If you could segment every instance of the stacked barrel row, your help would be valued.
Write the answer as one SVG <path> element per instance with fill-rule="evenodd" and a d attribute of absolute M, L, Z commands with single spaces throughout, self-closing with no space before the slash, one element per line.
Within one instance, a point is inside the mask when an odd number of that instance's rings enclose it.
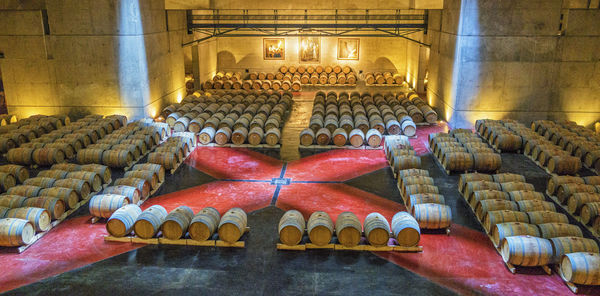
<path fill-rule="evenodd" d="M 17 116 L 13 114 L 1 114 L 0 117 L 0 126 L 3 126 L 13 124 L 17 122 L 18 120 Z"/>
<path fill-rule="evenodd" d="M 242 81 L 241 77 L 242 77 L 240 72 L 217 72 L 210 81 L 209 79 L 203 83 L 203 90 L 214 89 L 242 89 Z"/>
<path fill-rule="evenodd" d="M 591 264 L 600 258 L 598 252 L 598 246 L 594 240 L 584 238 L 581 229 L 577 226 L 569 223 L 568 216 L 557 212 L 553 203 L 546 201 L 543 193 L 536 192 L 533 185 L 526 182 L 524 176 L 517 174 L 505 173 L 492 175 L 477 173 L 460 175 L 459 184 L 459 189 L 467 202 L 473 209 L 477 217 L 482 223 L 485 230 L 490 236 L 494 245 L 498 248 L 504 261 L 513 265 L 522 266 L 545 266 L 549 264 L 564 264 L 566 260 L 570 260 L 575 256 Z M 595 267 L 587 271 L 598 274 L 600 266 L 596 263 Z M 588 252 L 595 253 L 588 256 Z"/>
<path fill-rule="evenodd" d="M 558 201 L 566 207 L 568 212 L 574 216 L 579 217 L 579 221 L 585 225 L 591 226 L 595 230 L 596 235 L 600 235 L 600 176 L 577 177 L 575 176 L 558 176 L 554 175 L 549 180 L 547 186 L 547 191 L 548 195 L 555 196 Z"/>
<path fill-rule="evenodd" d="M 68 159 L 72 158 L 81 150 L 96 142 L 124 125 L 127 120 L 125 116 L 117 115 L 112 115 L 105 118 L 101 115 L 89 115 L 77 121 L 61 127 L 53 131 L 22 145 L 18 148 L 10 149 L 7 155 L 7 159 L 10 163 L 24 165 L 36 164 L 42 166 L 49 166 L 58 163 L 66 162 Z"/>
<path fill-rule="evenodd" d="M 447 133 L 433 133 L 429 135 L 429 143 L 431 151 L 435 157 L 447 171 L 463 171 L 494 172 L 500 169 L 501 165 L 501 156 L 485 143 L 484 143 L 480 137 L 468 129 L 454 129 Z"/>
<path fill-rule="evenodd" d="M 282 79 L 285 81 L 286 77 L 292 81 L 298 81 L 303 85 L 356 85 L 357 78 L 351 67 L 338 65 L 330 66 L 331 65 L 324 66 L 320 65 L 314 66 L 305 66 L 301 65 L 299 66 L 281 66 L 278 73 L 274 74 L 276 79 Z M 252 73 L 249 79 L 253 78 Z M 258 78 L 260 81 L 260 72 Z"/>
<path fill-rule="evenodd" d="M 92 165 L 81 166 L 73 164 L 56 164 L 49 170 L 40 171 L 36 177 L 29 178 L 26 170 L 22 167 L 12 166 L 2 166 L 17 172 L 18 178 L 25 178 L 20 185 L 9 188 L 5 194 L 0 195 L 0 218 L 13 218 L 24 219 L 27 223 L 20 222 L 13 219 L 4 220 L 0 221 L 0 246 L 14 247 L 29 244 L 36 232 L 48 231 L 52 226 L 51 221 L 61 218 L 65 212 L 75 208 L 81 200 L 88 198 L 92 191 L 101 191 L 103 183 L 110 182 L 110 171 L 106 166 Z M 33 232 L 29 231 L 31 226 Z"/>
<path fill-rule="evenodd" d="M 160 165 L 165 170 L 173 170 L 177 168 L 193 150 L 197 144 L 195 134 L 188 132 L 178 132 L 174 133 L 162 143 L 152 152 L 148 155 L 147 164 L 153 164 Z M 135 170 L 137 165 L 132 168 Z M 161 180 L 165 180 L 162 176 Z"/>
<path fill-rule="evenodd" d="M 28 118 L 22 119 L 11 124 L 0 126 L 0 153 L 6 153 L 10 150 L 16 147 L 20 147 L 27 143 L 34 141 L 40 141 L 37 139 L 50 133 L 66 124 L 70 124 L 70 119 L 66 116 L 54 115 L 56 116 L 35 115 Z M 8 120 L 12 120 L 9 117 Z"/>
<path fill-rule="evenodd" d="M 376 84 L 381 85 L 402 85 L 404 82 L 404 77 L 398 73 L 393 74 L 390 72 L 366 72 L 364 76 L 365 77 L 365 81 L 367 85 L 372 85 Z"/>
<path fill-rule="evenodd" d="M 205 241 L 211 239 L 215 233 L 218 233 L 218 239 L 230 243 L 238 241 L 246 231 L 247 225 L 247 214 L 240 208 L 231 208 L 221 216 L 218 210 L 212 207 L 206 207 L 195 214 L 189 206 L 179 206 L 168 213 L 164 207 L 158 205 L 154 205 L 142 211 L 138 205 L 130 204 L 127 199 L 123 199 L 121 204 L 110 214 L 106 226 L 107 230 L 113 237 L 124 237 L 134 232 L 137 237 L 147 239 L 158 237 L 171 240 L 188 239 L 199 241 Z M 107 209 L 111 204 L 105 203 Z"/>
<path fill-rule="evenodd" d="M 444 196 L 440 194 L 439 189 L 434 183 L 427 170 L 416 168 L 411 168 L 397 171 L 397 176 L 398 188 L 405 205 L 410 213 L 418 222 L 421 228 L 426 229 L 447 229 L 451 226 L 452 220 L 451 208 L 445 204 L 445 200 Z"/>
<path fill-rule="evenodd" d="M 389 164 L 392 169 L 393 173 L 397 176 L 398 172 L 402 170 L 411 169 L 419 169 L 421 166 L 421 160 L 419 156 L 416 156 L 416 153 L 410 143 L 409 139 L 405 136 L 387 136 L 384 145 L 384 151 Z"/>
<path fill-rule="evenodd" d="M 301 90 L 301 75 L 297 73 L 296 74 L 288 73 L 283 73 L 279 72 L 275 73 L 255 72 L 251 72 L 248 76 L 246 81 L 245 79 L 242 84 L 242 89 L 249 90 L 272 90 L 276 91 L 280 90 L 287 91 L 297 91 Z"/>
<path fill-rule="evenodd" d="M 257 145 L 264 143 L 271 145 L 275 145 L 279 143 L 284 122 L 293 101 L 291 93 L 286 92 L 282 94 L 276 93 L 269 94 L 265 93 L 254 94 L 232 94 L 204 96 L 199 97 L 196 105 L 189 103 L 179 107 L 176 112 L 170 113 L 167 117 L 167 123 L 177 131 L 187 130 L 194 133 L 198 133 L 200 143 L 207 144 L 214 142 L 220 145 L 231 143 L 238 145 L 246 143 Z"/>
<path fill-rule="evenodd" d="M 600 172 L 600 136 L 596 135 L 593 130 L 581 126 L 571 121 L 556 122 L 543 120 L 541 121 L 534 121 L 531 126 L 531 130 L 542 136 L 547 140 L 546 145 L 555 144 L 554 149 L 566 151 L 566 155 L 572 156 L 577 158 L 588 167 L 596 170 L 597 173 Z"/>
<path fill-rule="evenodd" d="M 81 164 L 103 164 L 112 168 L 121 168 L 130 167 L 134 161 L 153 149 L 165 137 L 167 132 L 164 126 L 162 130 L 154 126 L 147 126 L 139 122 L 134 122 L 116 130 L 83 149 L 79 150 L 77 154 L 77 161 Z"/>
<path fill-rule="evenodd" d="M 420 239 L 420 229 L 416 220 L 406 212 L 398 212 L 393 216 L 391 226 L 384 216 L 376 212 L 371 213 L 366 216 L 362 225 L 358 217 L 352 212 L 343 212 L 338 215 L 335 224 L 328 213 L 321 211 L 312 212 L 307 221 L 298 210 L 289 210 L 281 217 L 278 228 L 280 240 L 283 244 L 291 246 L 298 245 L 306 232 L 311 243 L 318 246 L 324 246 L 333 243 L 332 239 L 335 233 L 338 243 L 346 247 L 354 247 L 360 245 L 363 235 L 368 244 L 375 246 L 387 246 L 390 238 L 394 238 L 399 246 L 409 247 L 416 246 Z"/>

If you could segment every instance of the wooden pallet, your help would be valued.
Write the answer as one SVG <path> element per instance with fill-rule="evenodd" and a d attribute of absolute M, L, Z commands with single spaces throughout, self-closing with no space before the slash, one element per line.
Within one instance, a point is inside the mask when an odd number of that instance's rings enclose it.
<path fill-rule="evenodd" d="M 280 144 L 275 145 L 261 144 L 257 145 L 245 144 L 238 145 L 229 143 L 223 145 L 219 145 L 215 143 L 203 144 L 198 143 L 197 147 L 214 147 L 235 148 L 261 148 L 274 149 L 278 149 L 282 148 Z"/>
<path fill-rule="evenodd" d="M 325 249 L 337 251 L 383 251 L 406 252 L 423 252 L 423 247 L 421 246 L 406 247 L 398 245 L 395 239 L 391 238 L 386 246 L 375 246 L 368 244 L 365 237 L 362 237 L 360 242 L 357 246 L 348 247 L 338 243 L 337 238 L 334 236 L 329 244 L 323 245 L 316 245 L 309 242 L 305 242 L 300 244 L 291 246 L 281 243 L 277 243 L 277 250 L 287 250 L 304 251 L 308 249 Z"/>
<path fill-rule="evenodd" d="M 355 147 L 351 145 L 338 146 L 334 145 L 311 145 L 307 146 L 299 145 L 299 149 L 308 150 L 328 150 L 339 149 L 360 150 L 382 150 L 383 146 L 382 145 L 378 147 L 372 147 L 365 145 L 357 147 Z"/>
<path fill-rule="evenodd" d="M 64 213 L 60 217 L 55 220 L 51 222 L 51 228 L 43 232 L 40 232 L 35 235 L 32 240 L 29 244 L 17 247 L 0 247 L 0 252 L 12 253 L 16 253 L 20 254 L 27 250 L 27 249 L 33 245 L 54 228 L 64 221 L 81 207 L 85 205 L 90 201 L 92 197 L 98 194 L 100 192 L 92 192 L 87 198 L 80 201 L 75 206 Z"/>

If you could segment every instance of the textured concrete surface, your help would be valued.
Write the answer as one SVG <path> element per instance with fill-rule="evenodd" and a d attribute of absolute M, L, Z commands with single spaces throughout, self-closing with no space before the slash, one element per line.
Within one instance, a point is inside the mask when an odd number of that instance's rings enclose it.
<path fill-rule="evenodd" d="M 557 0 L 537 1 L 470 1 L 448 0 L 441 13 L 433 12 L 430 16 L 428 39 L 432 44 L 429 66 L 428 100 L 437 107 L 453 127 L 471 127 L 478 118 L 490 118 L 494 119 L 511 118 L 527 122 L 538 119 L 569 119 L 584 125 L 590 125 L 600 117 L 600 67 L 597 49 L 600 45 L 600 36 L 597 29 L 600 25 L 597 9 L 583 10 L 578 9 L 562 10 L 566 2 Z M 565 7 L 581 7 L 576 3 L 570 3 Z M 563 33 L 559 35 L 561 25 Z"/>

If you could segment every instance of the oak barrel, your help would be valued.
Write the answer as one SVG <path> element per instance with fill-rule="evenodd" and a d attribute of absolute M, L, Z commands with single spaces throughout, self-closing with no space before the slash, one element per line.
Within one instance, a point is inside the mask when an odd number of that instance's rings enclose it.
<path fill-rule="evenodd" d="M 6 164 L 8 165 L 4 165 L 0 166 L 0 172 L 8 173 L 13 175 L 16 179 L 18 183 L 22 183 L 25 180 L 29 178 L 29 173 L 27 169 L 24 166 L 11 164 Z"/>
<path fill-rule="evenodd" d="M 220 220 L 218 229 L 219 239 L 229 243 L 233 243 L 239 240 L 244 233 L 247 225 L 247 216 L 245 212 L 240 208 L 232 208 L 225 213 Z"/>
<path fill-rule="evenodd" d="M 137 218 L 133 226 L 133 230 L 137 236 L 143 239 L 148 239 L 152 238 L 156 235 L 168 214 L 166 210 L 160 205 L 153 205 L 142 212 Z"/>
<path fill-rule="evenodd" d="M 39 196 L 48 197 L 54 197 L 59 199 L 63 201 L 65 205 L 65 209 L 70 209 L 75 207 L 79 201 L 79 197 L 76 191 L 70 188 L 56 187 L 49 188 L 43 189 L 39 191 Z"/>
<path fill-rule="evenodd" d="M 92 216 L 104 218 L 108 218 L 118 209 L 130 203 L 129 199 L 126 196 L 113 194 L 100 194 L 95 196 L 90 200 L 89 207 L 89 211 Z"/>
<path fill-rule="evenodd" d="M 420 228 L 425 229 L 436 229 L 449 228 L 452 222 L 452 215 L 450 207 L 446 205 L 437 204 L 429 203 L 421 204 L 412 206 L 412 213 L 415 218 L 419 223 Z"/>
<path fill-rule="evenodd" d="M 81 168 L 82 171 L 94 172 L 98 174 L 102 179 L 103 183 L 106 184 L 110 183 L 111 179 L 111 171 L 108 166 L 103 165 L 99 164 L 89 164 L 87 165 L 82 165 Z"/>
<path fill-rule="evenodd" d="M 194 215 L 193 211 L 189 207 L 185 206 L 179 206 L 173 210 L 166 216 L 164 221 L 161 227 L 163 237 L 168 239 L 175 240 L 179 239 L 184 236 L 187 232 L 190 223 Z"/>
<path fill-rule="evenodd" d="M 69 188 L 75 190 L 79 196 L 80 199 L 86 199 L 90 194 L 92 189 L 91 188 L 90 183 L 85 180 L 78 179 L 72 178 L 65 178 L 67 179 L 56 180 L 54 184 L 55 187 Z"/>
<path fill-rule="evenodd" d="M 409 247 L 417 245 L 420 239 L 420 231 L 419 224 L 413 216 L 406 212 L 398 212 L 393 216 L 391 224 L 393 233 L 398 245 L 402 246 Z"/>
<path fill-rule="evenodd" d="M 21 207 L 19 208 L 15 208 L 10 210 L 5 214 L 5 218 L 16 218 L 28 220 L 34 227 L 37 232 L 46 231 L 52 227 L 51 222 L 51 215 L 46 209 L 34 207 Z"/>
<path fill-rule="evenodd" d="M 390 235 L 390 227 L 388 222 L 384 216 L 376 212 L 368 214 L 365 218 L 364 223 L 364 233 L 367 240 L 371 245 L 376 246 L 386 246 L 388 243 Z"/>
<path fill-rule="evenodd" d="M 507 237 L 523 235 L 527 235 L 536 237 L 540 237 L 540 232 L 536 225 L 531 224 L 527 223 L 517 222 L 505 222 L 503 223 L 496 224 L 491 227 L 491 235 L 494 246 L 499 247 L 503 240 Z"/>
<path fill-rule="evenodd" d="M 353 247 L 358 245 L 362 237 L 362 227 L 359 219 L 354 213 L 350 212 L 343 212 L 338 215 L 336 220 L 335 227 L 337 238 L 339 243 L 346 247 Z"/>
<path fill-rule="evenodd" d="M 102 188 L 102 178 L 98 174 L 94 172 L 80 171 L 74 171 L 76 172 L 71 172 L 67 174 L 67 178 L 78 179 L 86 181 L 94 192 L 99 192 Z M 57 186 L 59 185 L 54 185 Z"/>
<path fill-rule="evenodd" d="M 49 212 L 53 220 L 58 218 L 62 216 L 65 211 L 65 203 L 61 200 L 57 198 L 51 197 L 35 197 L 31 198 L 24 199 L 22 206 L 25 207 L 33 207 L 45 209 Z"/>
<path fill-rule="evenodd" d="M 217 229 L 219 224 L 220 216 L 219 212 L 215 208 L 209 207 L 204 208 L 197 214 L 192 218 L 189 228 L 189 232 L 191 239 L 198 241 L 204 241 L 210 239 Z"/>
<path fill-rule="evenodd" d="M 106 225 L 106 229 L 112 236 L 117 237 L 123 237 L 132 232 L 135 222 L 142 212 L 139 206 L 135 204 L 127 204 L 114 212 L 110 217 Z"/>
<path fill-rule="evenodd" d="M 145 163 L 141 164 L 137 164 L 133 166 L 132 170 L 149 170 L 154 171 L 157 175 L 158 179 L 160 183 L 164 182 L 165 176 L 165 169 L 160 164 L 148 163 Z"/>
<path fill-rule="evenodd" d="M 278 229 L 280 240 L 283 244 L 291 246 L 296 245 L 301 241 L 304 234 L 305 229 L 306 225 L 304 218 L 300 212 L 296 210 L 287 210 L 281 218 L 278 225 Z"/>
<path fill-rule="evenodd" d="M 514 222 L 529 223 L 529 218 L 527 214 L 519 211 L 507 210 L 499 210 L 495 211 L 488 211 L 483 220 L 483 225 L 486 232 L 490 233 L 493 227 L 497 224 L 503 223 Z"/>
<path fill-rule="evenodd" d="M 558 237 L 570 236 L 577 237 L 583 237 L 583 234 L 581 230 L 578 226 L 566 223 L 544 223 L 536 225 L 539 227 L 541 237 L 549 239 L 551 238 Z"/>
<path fill-rule="evenodd" d="M 557 237 L 549 239 L 552 244 L 553 248 L 553 258 L 552 262 L 556 264 L 560 263 L 560 259 L 566 254 L 570 253 L 583 252 L 599 253 L 600 250 L 597 243 L 592 239 L 585 238 L 579 237 L 565 236 L 567 237 Z"/>
<path fill-rule="evenodd" d="M 30 244 L 35 236 L 35 230 L 31 222 L 27 220 L 23 219 L 9 218 L 0 219 L 0 246 L 5 247 L 15 247 Z"/>
<path fill-rule="evenodd" d="M 504 261 L 513 265 L 522 266 L 542 266 L 551 263 L 553 253 L 552 246 L 549 240 L 543 238 L 528 236 L 513 236 L 509 237 L 506 237 L 501 243 L 500 253 Z"/>
<path fill-rule="evenodd" d="M 564 255 L 560 262 L 560 274 L 566 281 L 577 284 L 588 285 L 600 285 L 600 254 L 588 252 L 577 252 Z"/>

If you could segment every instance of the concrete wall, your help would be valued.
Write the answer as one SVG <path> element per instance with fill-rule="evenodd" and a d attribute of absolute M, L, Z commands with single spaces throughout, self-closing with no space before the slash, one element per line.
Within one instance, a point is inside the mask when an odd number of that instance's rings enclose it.
<path fill-rule="evenodd" d="M 535 1 L 503 1 L 483 0 L 457 1 L 446 1 L 443 11 L 431 14 L 429 23 L 431 47 L 428 100 L 440 110 L 453 127 L 470 127 L 478 118 L 514 118 L 525 122 L 537 119 L 570 119 L 582 124 L 590 124 L 600 117 L 600 90 L 598 86 L 600 68 L 598 52 L 600 45 L 600 15 L 598 10 L 563 10 L 562 1 L 557 0 Z M 564 36 L 558 36 L 561 12 L 566 12 L 566 28 Z"/>
<path fill-rule="evenodd" d="M 387 71 L 396 72 L 406 75 L 407 67 L 409 63 L 414 66 L 410 69 L 416 74 L 418 67 L 418 45 L 409 47 L 410 44 L 416 44 L 405 39 L 397 38 L 374 37 L 370 38 L 360 38 L 359 60 L 337 60 L 337 46 L 338 38 L 330 37 L 321 37 L 321 64 L 326 65 L 349 65 L 356 71 Z M 298 47 L 299 37 L 285 37 L 286 48 L 284 60 L 263 60 L 263 38 L 255 37 L 248 38 L 226 37 L 219 37 L 216 42 L 217 58 L 217 69 L 221 71 L 238 71 L 244 73 L 246 69 L 253 71 L 274 72 L 282 65 L 300 65 Z M 410 35 L 415 38 L 420 38 L 421 33 Z M 311 63 L 301 63 L 309 65 Z"/>
<path fill-rule="evenodd" d="M 118 113 L 134 118 L 156 114 L 164 103 L 175 101 L 184 94 L 184 69 L 181 45 L 187 35 L 185 11 L 171 11 L 167 22 L 164 0 L 141 1 L 133 0 L 108 0 L 104 1 L 82 0 L 47 1 L 43 8 L 47 10 L 49 34 L 44 34 L 41 10 L 0 10 L 0 51 L 4 52 L 5 59 L 0 60 L 0 66 L 3 70 L 9 112 L 23 117 L 39 113 L 45 114 L 64 113 L 77 117 L 87 113 L 113 114 Z"/>

